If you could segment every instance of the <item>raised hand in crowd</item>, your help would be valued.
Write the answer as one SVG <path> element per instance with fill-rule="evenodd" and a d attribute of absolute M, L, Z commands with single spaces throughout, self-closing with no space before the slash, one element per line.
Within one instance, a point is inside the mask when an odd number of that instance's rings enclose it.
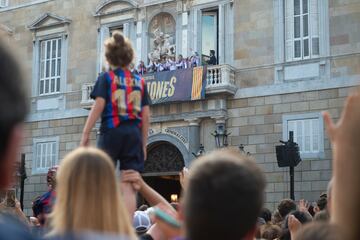
<path fill-rule="evenodd" d="M 302 226 L 301 222 L 293 215 L 289 215 L 287 221 L 288 219 L 288 226 L 290 233 L 291 237 L 292 237 L 299 231 Z"/>
<path fill-rule="evenodd" d="M 308 201 L 307 201 L 303 199 L 302 198 L 299 202 L 298 207 L 299 211 L 305 212 L 309 212 L 308 209 L 309 209 L 309 205 Z"/>
<path fill-rule="evenodd" d="M 333 180 L 331 206 L 331 221 L 339 226 L 345 236 L 344 239 L 360 239 L 360 230 L 358 226 L 360 219 L 360 188 L 355 184 L 360 182 L 360 176 L 359 172 L 360 168 L 360 149 L 358 145 L 358 141 L 360 134 L 360 98 L 359 89 L 348 97 L 341 117 L 336 124 L 332 121 L 329 112 L 323 113 L 328 135 L 331 141 L 333 154 Z"/>
<path fill-rule="evenodd" d="M 157 204 L 162 204 L 171 208 L 172 208 L 170 204 L 158 193 L 153 189 L 144 181 L 139 172 L 132 170 L 123 170 L 125 171 L 121 171 L 121 181 L 131 183 L 131 184 L 135 191 L 138 191 L 148 203 L 152 206 L 159 205 Z"/>

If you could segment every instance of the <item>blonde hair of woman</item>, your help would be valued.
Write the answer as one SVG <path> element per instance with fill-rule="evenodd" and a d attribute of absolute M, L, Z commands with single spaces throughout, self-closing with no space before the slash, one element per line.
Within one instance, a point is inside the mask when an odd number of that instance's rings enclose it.
<path fill-rule="evenodd" d="M 69 233 L 94 232 L 94 233 L 115 234 L 127 236 L 131 239 L 135 239 L 135 234 L 129 219 L 128 212 L 125 207 L 119 189 L 116 179 L 113 161 L 103 152 L 94 148 L 78 148 L 67 155 L 60 164 L 57 179 L 58 184 L 57 189 L 55 206 L 51 218 L 52 235 L 59 235 Z"/>

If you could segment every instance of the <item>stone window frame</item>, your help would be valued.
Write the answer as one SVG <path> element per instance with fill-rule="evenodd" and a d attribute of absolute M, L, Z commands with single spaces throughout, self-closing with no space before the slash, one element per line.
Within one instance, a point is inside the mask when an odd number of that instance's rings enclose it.
<path fill-rule="evenodd" d="M 9 0 L 0 0 L 0 8 L 5 8 L 9 6 Z"/>
<path fill-rule="evenodd" d="M 65 109 L 65 96 L 67 89 L 67 69 L 68 55 L 69 33 L 68 27 L 72 20 L 49 13 L 45 13 L 28 26 L 28 30 L 32 31 L 33 39 L 32 75 L 32 89 L 31 94 L 32 98 L 32 102 L 36 111 L 51 110 L 49 109 L 58 110 Z M 53 39 L 58 39 L 61 38 L 61 50 L 60 91 L 55 93 L 40 95 L 40 54 L 41 42 Z M 48 19 L 52 20 L 52 22 L 47 24 Z"/>
<path fill-rule="evenodd" d="M 319 31 L 320 33 L 319 24 L 319 5 L 317 0 L 306 0 L 307 6 L 307 12 L 303 13 L 304 9 L 303 4 L 304 4 L 304 0 L 298 0 L 300 5 L 299 4 L 300 12 L 296 16 L 294 12 L 295 5 L 294 2 L 296 0 L 285 0 L 285 58 L 287 62 L 299 60 L 319 58 L 319 53 L 315 54 L 313 51 L 314 47 L 314 39 L 317 39 L 317 51 L 319 51 L 320 44 L 324 44 L 319 42 Z M 294 25 L 295 18 L 300 19 L 299 24 L 299 37 L 294 36 L 296 31 Z M 300 42 L 300 49 L 301 49 L 299 57 L 295 56 L 295 42 Z M 306 40 L 308 41 L 308 45 L 307 49 L 308 51 L 307 56 L 305 56 L 304 47 L 304 42 Z M 307 36 L 304 35 L 304 19 L 307 19 Z"/>
<path fill-rule="evenodd" d="M 64 32 L 55 33 L 43 36 L 36 37 L 34 41 L 33 48 L 33 66 L 32 89 L 32 97 L 38 99 L 42 99 L 54 97 L 60 100 L 64 98 L 66 92 L 67 74 L 68 49 L 68 34 Z M 62 47 L 61 52 L 61 60 L 60 87 L 60 91 L 55 93 L 41 95 L 40 92 L 40 48 L 41 42 L 54 39 L 57 39 L 60 38 Z M 60 107 L 57 103 L 53 107 L 49 106 L 49 109 L 59 109 Z"/>
<path fill-rule="evenodd" d="M 219 37 L 218 42 L 218 64 L 228 64 L 233 65 L 234 61 L 234 37 L 233 39 L 234 31 L 234 2 L 231 0 L 225 0 L 221 1 L 210 1 L 206 3 L 193 6 L 190 11 L 190 16 L 189 23 L 191 31 L 194 35 L 190 37 L 195 40 L 190 42 L 190 48 L 199 53 L 201 52 L 202 39 L 201 38 L 202 32 L 201 25 L 201 21 L 202 11 L 213 8 L 218 8 L 218 33 Z"/>
<path fill-rule="evenodd" d="M 114 28 L 122 26 L 124 36 L 131 39 L 130 32 L 131 32 L 130 27 L 132 22 L 131 19 L 128 19 L 124 20 L 114 21 L 109 23 L 105 23 L 100 26 L 98 30 L 98 50 L 97 65 L 98 73 L 101 73 L 103 69 L 102 70 L 103 67 L 107 68 L 110 66 L 106 63 L 105 54 L 105 48 L 104 43 L 106 39 L 110 37 L 111 28 Z"/>
<path fill-rule="evenodd" d="M 135 22 L 136 20 L 136 12 L 138 9 L 138 3 L 133 0 L 106 0 L 98 4 L 95 10 L 95 14 L 93 15 L 96 19 L 98 24 L 97 54 L 97 61 L 96 66 L 98 74 L 102 72 L 104 66 L 106 68 L 110 67 L 106 63 L 104 52 L 104 42 L 110 35 L 110 28 L 118 27 L 123 25 L 123 31 L 124 35 L 130 39 L 134 48 L 136 45 L 136 37 L 137 27 Z M 120 9 L 116 9 L 116 4 L 119 4 L 124 3 L 128 5 L 127 7 Z M 115 10 L 111 8 L 115 6 Z"/>
<path fill-rule="evenodd" d="M 40 87 L 38 87 L 38 95 L 41 96 L 46 96 L 60 93 L 61 79 L 62 60 L 63 56 L 61 55 L 62 51 L 62 45 L 60 45 L 60 50 L 59 47 L 59 43 L 62 44 L 62 38 L 58 38 L 53 38 L 47 39 L 40 41 L 40 48 L 39 46 L 40 55 L 39 59 L 40 65 L 39 76 Z M 50 57 L 46 55 L 46 56 L 43 60 L 41 56 L 42 54 L 42 44 L 44 44 L 44 51 L 47 52 L 48 45 L 50 44 Z M 51 77 L 51 71 L 53 70 L 52 61 L 54 61 L 55 59 L 55 76 Z M 42 78 L 41 67 L 42 61 L 44 61 L 44 67 L 43 71 L 44 75 Z M 46 60 L 50 60 L 49 66 L 50 70 L 46 69 Z M 55 40 L 56 45 L 55 46 L 55 57 L 52 57 L 54 49 L 53 46 Z M 52 86 L 51 80 L 55 81 L 54 82 L 54 89 L 53 91 L 51 90 Z M 49 71 L 49 77 L 46 77 L 45 69 Z M 48 89 L 46 89 L 46 81 L 49 81 L 49 84 Z M 43 82 L 43 91 L 41 91 L 41 82 Z M 60 69 L 59 76 L 58 73 L 58 66 Z M 60 61 L 60 66 L 59 66 L 58 62 L 59 59 Z M 59 89 L 58 87 L 59 84 Z"/>
<path fill-rule="evenodd" d="M 33 141 L 33 150 L 32 169 L 32 175 L 46 174 L 47 173 L 49 168 L 54 166 L 58 164 L 59 162 L 59 156 L 60 148 L 59 150 L 60 144 L 59 145 L 60 140 L 59 136 L 54 137 L 42 138 L 34 138 Z M 39 160 L 37 154 L 37 146 L 40 144 L 51 144 L 49 143 L 54 143 L 56 148 L 54 156 L 54 161 L 52 165 L 51 166 L 47 166 L 43 168 L 40 168 L 40 169 L 36 167 Z"/>
<path fill-rule="evenodd" d="M 311 112 L 313 113 L 293 114 L 287 114 L 282 116 L 282 137 L 284 141 L 287 141 L 289 137 L 288 136 L 288 122 L 291 121 L 311 119 L 318 119 L 319 121 L 319 127 L 318 125 L 319 133 L 319 150 L 318 152 L 306 153 L 300 153 L 302 159 L 324 159 L 325 157 L 324 144 L 324 123 L 323 118 L 321 112 Z"/>
<path fill-rule="evenodd" d="M 319 55 L 312 58 L 287 60 L 286 58 L 285 17 L 285 0 L 273 0 L 274 30 L 274 43 L 275 83 L 279 83 L 302 80 L 315 80 L 326 79 L 330 73 L 330 64 L 328 58 L 330 54 L 329 19 L 329 0 L 318 1 L 319 39 Z M 308 76 L 303 76 L 298 74 L 302 71 L 302 65 L 307 65 L 314 71 Z M 297 78 L 289 77 L 289 76 L 300 75 Z"/>
<path fill-rule="evenodd" d="M 10 0 L 7 0 L 8 3 L 7 6 L 3 7 L 0 7 L 0 13 L 3 12 L 11 11 L 15 10 L 32 6 L 39 4 L 48 3 L 46 2 L 55 1 L 53 0 L 36 0 L 30 1 L 26 3 L 23 3 L 16 5 L 9 4 Z"/>

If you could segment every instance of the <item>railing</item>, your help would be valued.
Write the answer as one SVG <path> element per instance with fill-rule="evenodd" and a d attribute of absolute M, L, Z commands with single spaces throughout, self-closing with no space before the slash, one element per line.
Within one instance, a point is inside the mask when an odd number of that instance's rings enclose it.
<path fill-rule="evenodd" d="M 226 92 L 234 94 L 236 90 L 235 81 L 235 72 L 233 68 L 229 65 L 212 65 L 207 67 L 207 85 L 206 87 L 207 93 L 211 93 Z"/>
<path fill-rule="evenodd" d="M 206 92 L 208 94 L 224 93 L 229 94 L 235 94 L 236 90 L 235 79 L 235 73 L 234 68 L 229 65 L 207 65 Z M 93 89 L 94 83 L 88 83 L 83 85 L 82 90 L 82 98 L 81 105 L 85 108 L 90 108 L 93 102 L 93 100 L 89 97 Z"/>
<path fill-rule="evenodd" d="M 93 99 L 91 99 L 90 95 L 94 87 L 94 83 L 87 83 L 82 86 L 82 96 L 81 105 L 86 108 L 90 108 L 93 102 L 94 102 Z"/>

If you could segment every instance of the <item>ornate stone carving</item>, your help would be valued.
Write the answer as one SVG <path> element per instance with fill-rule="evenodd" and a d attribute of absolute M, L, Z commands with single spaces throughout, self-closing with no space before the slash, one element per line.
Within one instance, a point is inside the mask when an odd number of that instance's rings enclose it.
<path fill-rule="evenodd" d="M 160 13 L 153 18 L 149 25 L 150 47 L 150 52 L 148 56 L 151 62 L 161 61 L 160 60 L 165 57 L 174 57 L 176 51 L 175 40 L 176 24 L 174 18 L 170 14 L 166 13 Z"/>
<path fill-rule="evenodd" d="M 172 172 L 178 172 L 182 170 L 184 166 L 184 160 L 182 155 L 178 149 L 173 145 L 167 142 L 156 143 L 150 147 L 148 154 L 148 158 L 145 162 L 145 173 L 151 173 Z"/>

